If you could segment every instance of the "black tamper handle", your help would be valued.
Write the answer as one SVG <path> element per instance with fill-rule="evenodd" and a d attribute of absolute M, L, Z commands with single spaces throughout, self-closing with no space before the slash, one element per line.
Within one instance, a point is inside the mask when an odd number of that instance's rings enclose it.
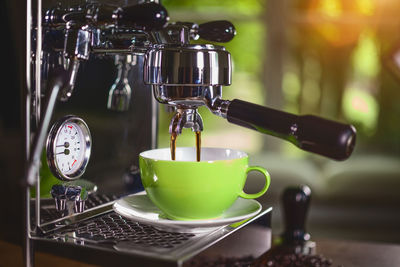
<path fill-rule="evenodd" d="M 236 34 L 236 31 L 234 26 L 231 22 L 224 20 L 220 20 L 218 21 L 213 21 L 205 23 L 199 25 L 198 32 L 200 38 L 210 41 L 215 42 L 227 42 L 231 41 Z"/>
<path fill-rule="evenodd" d="M 285 229 L 281 236 L 283 243 L 288 244 L 300 243 L 308 241 L 310 239 L 310 235 L 306 232 L 305 227 L 306 218 L 309 207 L 311 195 L 311 189 L 307 186 L 303 185 L 303 186 L 294 187 L 290 187 L 286 188 L 284 192 L 282 197 L 283 209 L 283 214 L 285 225 Z"/>
<path fill-rule="evenodd" d="M 343 160 L 348 158 L 354 149 L 356 137 L 356 129 L 351 125 L 345 124 L 310 115 L 306 115 L 300 116 L 276 110 L 240 100 L 235 99 L 231 101 L 227 109 L 227 120 L 232 123 L 252 129 L 267 134 L 272 135 L 291 142 L 301 149 L 331 158 L 337 160 Z"/>

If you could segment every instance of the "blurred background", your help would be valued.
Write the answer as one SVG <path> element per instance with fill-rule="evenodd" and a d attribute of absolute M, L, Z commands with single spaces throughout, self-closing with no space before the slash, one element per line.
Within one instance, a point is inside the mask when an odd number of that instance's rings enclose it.
<path fill-rule="evenodd" d="M 237 28 L 237 36 L 229 43 L 223 44 L 231 54 L 233 62 L 232 85 L 224 88 L 223 95 L 225 99 L 240 99 L 297 114 L 311 114 L 355 125 L 358 133 L 356 149 L 349 161 L 337 162 L 304 152 L 287 142 L 230 124 L 204 108 L 200 110 L 204 123 L 202 146 L 237 148 L 250 154 L 250 164 L 266 167 L 272 176 L 271 188 L 261 201 L 273 206 L 273 234 L 280 234 L 283 228 L 279 202 L 281 193 L 286 186 L 305 184 L 312 189 L 312 198 L 307 227 L 313 238 L 331 238 L 400 243 L 400 44 L 400 2 L 393 0 L 221 0 L 162 0 L 173 21 L 190 21 L 201 23 L 213 20 L 230 20 Z M 0 187 L 1 209 L 13 214 L 1 219 L 2 224 L 15 225 L 14 216 L 22 216 L 22 212 L 15 203 L 8 201 L 9 195 L 20 196 L 19 178 L 23 173 L 23 126 L 21 111 L 21 96 L 18 72 L 25 57 L 16 53 L 24 40 L 20 33 L 11 32 L 10 27 L 4 27 L 3 36 L 13 36 L 12 41 L 3 43 L 5 52 L 2 58 L 2 87 L 0 127 L 0 166 L 3 183 Z M 165 106 L 160 106 L 158 147 L 169 147 L 168 126 L 172 115 Z M 177 146 L 195 146 L 194 133 L 186 129 L 177 141 Z M 245 187 L 248 192 L 257 191 L 262 185 L 262 178 L 252 173 Z M 1 21 L 7 25 L 10 20 L 17 21 L 18 17 L 7 11 L 7 1 L 1 3 Z M 12 236 L 16 233 L 2 231 L 1 236 Z M 99 94 L 100 101 L 106 101 L 107 94 Z"/>
<path fill-rule="evenodd" d="M 232 85 L 224 88 L 223 95 L 225 99 L 240 99 L 297 114 L 312 114 L 352 124 L 357 128 L 357 146 L 351 158 L 343 162 L 337 162 L 304 152 L 287 142 L 233 125 L 213 115 L 205 108 L 200 111 L 204 121 L 204 131 L 202 135 L 202 145 L 235 148 L 246 151 L 250 156 L 251 163 L 267 168 L 272 176 L 271 187 L 262 200 L 274 206 L 273 219 L 273 233 L 280 234 L 283 228 L 279 202 L 281 193 L 286 186 L 307 184 L 313 191 L 308 223 L 308 229 L 313 237 L 380 241 L 400 243 L 400 52 L 400 2 L 391 0 L 291 0 L 253 0 L 221 1 L 163 0 L 173 21 L 195 21 L 199 23 L 222 19 L 231 20 L 237 30 L 237 35 L 231 42 L 224 44 L 233 57 Z M 159 147 L 169 147 L 168 125 L 171 114 L 160 107 Z M 187 129 L 178 140 L 178 146 L 194 146 L 194 133 Z M 246 187 L 248 191 L 255 191 L 262 186 L 261 178 L 252 173 Z"/>

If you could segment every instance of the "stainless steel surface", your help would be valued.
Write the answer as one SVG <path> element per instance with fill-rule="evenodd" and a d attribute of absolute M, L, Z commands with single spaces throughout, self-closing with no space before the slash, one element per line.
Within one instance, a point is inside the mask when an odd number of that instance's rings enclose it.
<path fill-rule="evenodd" d="M 189 28 L 182 26 L 184 25 L 175 24 L 171 24 L 166 27 L 163 30 L 151 33 L 151 37 L 152 37 L 154 43 L 161 44 L 175 44 L 181 45 L 188 44 L 193 34 L 191 34 L 191 27 Z M 195 27 L 196 24 L 192 24 L 191 26 Z"/>
<path fill-rule="evenodd" d="M 165 86 L 152 85 L 154 95 L 159 102 L 162 103 L 184 108 L 196 108 L 200 106 L 206 105 L 213 103 L 216 99 L 221 97 L 222 93 L 222 88 L 219 86 Z"/>
<path fill-rule="evenodd" d="M 38 131 L 33 142 L 32 147 L 31 154 L 28 163 L 28 167 L 26 176 L 24 180 L 27 184 L 31 186 L 35 185 L 39 181 L 37 181 L 39 169 L 41 153 L 45 143 L 50 122 L 54 109 L 57 97 L 59 91 L 62 86 L 63 85 L 59 83 L 55 83 L 51 90 L 49 99 L 46 108 L 45 115 L 44 115 Z"/>
<path fill-rule="evenodd" d="M 34 68 L 35 76 L 34 96 L 33 99 L 34 101 L 33 108 L 35 116 L 34 115 L 36 126 L 38 126 L 40 121 L 41 115 L 41 100 L 42 92 L 41 87 L 42 89 L 41 78 L 42 78 L 41 73 L 41 64 L 42 44 L 43 46 L 42 37 L 42 0 L 37 0 L 37 4 L 36 8 L 37 12 L 36 17 L 36 41 L 35 45 L 36 49 L 35 54 L 35 70 Z M 26 63 L 30 64 L 31 60 Z M 28 38 L 32 38 L 31 36 Z"/>
<path fill-rule="evenodd" d="M 207 102 L 207 106 L 210 110 L 212 112 L 216 115 L 221 116 L 219 117 L 225 118 L 227 117 L 227 113 L 229 106 L 230 103 L 232 103 L 228 100 L 223 100 L 219 98 L 214 98 L 216 99 L 210 99 L 212 100 Z"/>
<path fill-rule="evenodd" d="M 88 219 L 103 213 L 109 211 L 111 207 L 114 202 L 118 197 L 116 195 L 96 194 L 92 194 L 85 200 L 84 207 L 83 211 L 79 213 L 75 213 L 73 209 L 74 209 L 75 202 L 70 202 L 68 207 L 70 210 L 67 209 L 60 212 L 55 207 L 52 199 L 42 199 L 41 211 L 42 215 L 40 229 L 42 234 L 49 234 L 68 226 L 74 223 L 84 221 Z"/>
<path fill-rule="evenodd" d="M 256 216 L 241 223 L 233 225 L 220 227 L 209 231 L 198 233 L 185 233 L 165 231 L 153 227 L 148 225 L 129 220 L 115 213 L 111 210 L 111 206 L 104 206 L 104 208 L 90 211 L 92 212 L 82 214 L 80 218 L 72 222 L 70 217 L 67 224 L 59 220 L 59 224 L 64 226 L 41 237 L 36 235 L 33 239 L 37 242 L 45 242 L 54 247 L 53 251 L 56 251 L 68 244 L 71 249 L 83 246 L 92 249 L 101 249 L 104 253 L 111 252 L 116 256 L 111 259 L 116 264 L 122 264 L 123 255 L 132 257 L 132 261 L 138 257 L 151 260 L 159 260 L 154 266 L 165 266 L 169 263 L 179 267 L 186 261 L 203 251 L 214 244 L 239 230 L 243 227 L 263 218 L 268 222 L 263 227 L 267 228 L 271 213 L 271 208 L 263 207 L 262 211 Z"/>
<path fill-rule="evenodd" d="M 55 206 L 57 211 L 62 212 L 67 210 L 67 203 L 68 205 L 71 201 L 75 202 L 80 199 L 80 194 L 81 196 L 82 189 L 80 186 L 72 185 L 68 185 L 56 184 L 58 185 L 53 185 L 51 192 L 52 197 L 55 201 Z"/>
<path fill-rule="evenodd" d="M 203 131 L 203 123 L 201 115 L 198 113 L 197 109 L 192 109 L 188 108 L 186 109 L 178 109 L 171 121 L 169 129 L 169 133 L 181 134 L 184 127 L 185 128 L 191 128 L 193 132 L 198 132 Z"/>
<path fill-rule="evenodd" d="M 41 66 L 41 62 L 42 44 L 43 46 L 42 37 L 42 19 L 41 21 L 42 13 L 42 0 L 38 0 L 37 3 L 36 29 L 36 40 L 35 47 L 36 45 L 35 64 L 35 70 L 34 68 L 35 76 L 35 87 L 33 98 L 34 102 L 32 108 L 34 115 L 33 117 L 36 127 L 40 127 L 41 113 L 41 108 L 42 86 Z M 35 168 L 35 178 L 36 191 L 40 190 L 40 182 L 38 168 L 38 164 Z M 40 202 L 37 198 L 36 203 L 36 224 L 39 224 L 40 219 Z M 37 150 L 43 148 L 40 141 L 36 147 Z M 38 155 L 39 151 L 33 151 L 34 154 Z M 55 107 L 51 107 L 52 112 Z M 38 159 L 34 159 L 38 163 Z M 41 138 L 44 136 L 37 136 Z M 49 120 L 49 117 L 46 118 Z M 44 134 L 43 132 L 40 134 Z"/>
<path fill-rule="evenodd" d="M 89 60 L 89 52 L 90 46 L 92 39 L 92 34 L 90 26 L 82 26 L 81 24 L 72 20 L 67 22 L 65 26 L 66 30 L 66 36 L 64 50 L 64 57 L 71 58 L 75 58 L 79 60 Z"/>
<path fill-rule="evenodd" d="M 72 29 L 70 37 L 64 49 L 59 45 L 59 41 L 63 42 L 64 34 L 56 28 L 46 25 L 46 29 L 42 33 L 42 7 L 37 14 L 39 23 L 35 26 L 27 28 L 28 40 L 36 40 L 35 51 L 28 51 L 29 57 L 32 55 L 36 58 L 35 73 L 34 77 L 29 76 L 31 70 L 27 70 L 28 88 L 31 83 L 36 86 L 32 92 L 27 92 L 26 125 L 27 151 L 32 150 L 26 179 L 29 184 L 36 184 L 36 192 L 40 191 L 51 183 L 46 172 L 41 169 L 41 175 L 39 179 L 39 170 L 43 141 L 47 134 L 48 125 L 53 118 L 53 110 L 55 106 L 55 98 L 58 94 L 56 90 L 61 90 L 59 97 L 62 101 L 70 100 L 65 104 L 61 105 L 54 111 L 54 118 L 77 112 L 92 120 L 92 114 L 98 114 L 102 112 L 97 104 L 94 109 L 90 108 L 90 104 L 99 102 L 97 97 L 79 96 L 81 90 L 88 90 L 86 79 L 98 87 L 94 90 L 90 90 L 96 94 L 99 90 L 103 90 L 108 87 L 94 81 L 103 77 L 97 75 L 96 79 L 86 78 L 82 72 L 87 73 L 87 69 L 99 69 L 92 62 L 97 60 L 89 55 L 89 45 L 91 41 L 91 33 L 84 28 Z M 103 125 L 95 122 L 94 132 L 100 144 L 95 154 L 98 164 L 89 169 L 89 174 L 99 183 L 102 190 L 116 190 L 123 194 L 127 188 L 122 179 L 124 169 L 131 165 L 138 165 L 137 156 L 140 151 L 149 149 L 156 145 L 156 139 L 157 109 L 151 96 L 150 86 L 146 86 L 142 81 L 143 55 L 131 67 L 135 70 L 131 73 L 125 73 L 129 86 L 134 86 L 137 99 L 132 100 L 128 97 L 127 101 L 135 103 L 128 112 L 122 115 L 113 115 L 114 118 L 105 118 Z M 43 200 L 38 193 L 35 202 L 34 209 L 30 209 L 30 202 L 31 188 L 27 187 L 26 192 L 27 207 L 25 213 L 27 226 L 25 255 L 27 267 L 33 265 L 33 257 L 31 243 L 31 237 L 34 232 L 59 228 L 57 221 L 64 217 L 62 213 L 54 217 L 46 217 L 43 208 Z M 115 146 L 115 152 L 120 151 L 119 155 L 108 158 L 111 168 L 107 168 L 107 173 L 102 170 L 102 154 L 107 156 L 115 154 L 109 152 L 104 154 L 107 142 L 101 142 L 101 138 L 106 139 L 109 134 L 114 135 L 113 139 L 120 139 L 126 148 L 122 149 L 114 143 L 108 143 Z M 55 69 L 66 68 L 68 75 L 67 84 L 57 85 L 57 89 L 41 90 L 47 87 L 53 76 Z M 98 58 L 102 61 L 100 66 L 107 66 L 108 59 L 119 53 L 121 49 L 117 49 L 108 53 L 100 53 Z M 75 199 L 72 208 L 75 212 L 81 212 L 85 213 L 84 208 L 88 204 L 82 199 Z M 106 177 L 111 175 L 121 178 L 111 186 L 107 185 Z M 90 100 L 83 105 L 73 98 L 71 100 L 73 90 L 78 92 L 78 98 Z M 43 96 L 47 97 L 51 96 L 46 110 L 40 101 Z M 31 117 L 35 123 L 41 122 L 39 129 L 30 127 Z M 70 213 L 65 215 L 72 220 L 79 215 Z M 71 206 L 59 199 L 59 205 Z M 105 68 L 100 68 L 101 73 L 108 75 Z M 148 122 L 138 130 L 136 126 L 144 123 Z M 63 54 L 68 58 L 62 58 L 61 50 L 65 50 Z M 27 59 L 27 65 L 30 66 L 30 58 Z M 105 123 L 111 128 L 104 128 Z M 31 136 L 35 138 L 31 144 Z M 54 201 L 50 205 L 55 208 Z M 95 207 L 101 210 L 101 205 Z M 29 110 L 33 110 L 32 117 Z M 131 52 L 130 48 L 125 54 Z M 30 7 L 28 12 L 33 11 Z M 44 114 L 42 119 L 40 113 Z M 101 105 L 104 110 L 105 105 Z M 130 155 L 123 154 L 129 152 Z M 36 231 L 31 233 L 31 229 Z"/>
<path fill-rule="evenodd" d="M 145 82 L 152 85 L 153 89 L 154 97 L 161 103 L 172 105 L 182 111 L 176 113 L 170 123 L 170 133 L 174 132 L 180 134 L 183 128 L 190 128 L 194 131 L 203 129 L 202 121 L 196 110 L 200 106 L 205 105 L 215 114 L 225 118 L 228 104 L 227 101 L 221 100 L 222 94 L 222 86 L 231 84 L 231 74 L 232 70 L 230 53 L 226 51 L 224 47 L 211 45 L 194 45 L 186 44 L 190 38 L 182 33 L 188 33 L 188 28 L 179 28 L 183 29 L 179 38 L 171 38 L 167 40 L 161 38 L 157 41 L 164 41 L 169 44 L 157 45 L 147 51 L 146 56 L 144 78 Z M 193 114 L 197 116 L 186 116 L 186 114 Z M 192 24 L 192 30 L 196 28 Z"/>
<path fill-rule="evenodd" d="M 231 85 L 231 60 L 230 53 L 226 51 L 224 47 L 211 45 L 184 45 L 180 46 L 174 45 L 155 45 L 154 48 L 149 49 L 146 55 L 146 60 L 144 77 L 145 83 L 156 85 L 183 86 L 208 86 Z"/>
<path fill-rule="evenodd" d="M 40 160 L 51 118 L 53 115 L 58 93 L 63 86 L 63 82 L 62 77 L 57 77 L 51 84 L 49 95 L 46 103 L 44 115 L 40 122 L 38 130 L 32 143 L 32 147 L 29 159 L 27 161 L 27 166 L 26 175 L 23 181 L 27 187 L 36 185 L 36 192 L 40 192 L 40 180 L 39 176 Z M 37 197 L 35 203 L 35 210 L 36 226 L 40 226 L 40 197 Z"/>
<path fill-rule="evenodd" d="M 55 203 L 55 207 L 57 211 L 63 211 L 67 209 L 66 203 L 67 205 L 67 199 L 63 196 L 56 196 L 58 197 L 54 197 Z"/>
<path fill-rule="evenodd" d="M 30 137 L 31 131 L 31 109 L 32 93 L 31 64 L 26 64 L 31 61 L 31 50 L 32 52 L 31 43 L 32 15 L 32 0 L 26 0 L 26 16 L 25 35 L 26 39 L 25 50 L 25 76 L 25 85 L 26 83 L 25 91 L 23 91 L 22 95 L 25 99 L 24 112 L 25 110 L 24 117 L 25 123 L 24 127 L 25 133 L 24 132 L 25 140 L 24 146 L 25 148 L 25 160 L 28 161 L 30 156 L 30 151 L 31 141 Z M 31 238 L 31 223 L 30 194 L 30 187 L 26 186 L 23 190 L 23 196 L 22 194 L 23 202 L 23 225 L 24 229 L 23 238 L 23 262 L 24 266 L 29 267 L 34 266 L 33 257 L 33 248 Z"/>
<path fill-rule="evenodd" d="M 90 62 L 96 59 L 113 58 L 118 71 L 114 84 L 108 94 L 108 109 L 127 112 L 131 108 L 138 110 L 148 109 L 139 96 L 138 102 L 139 106 L 131 107 L 131 95 L 136 95 L 135 91 L 148 90 L 151 82 L 156 99 L 160 102 L 177 106 L 181 112 L 179 116 L 175 116 L 171 124 L 171 131 L 180 133 L 184 127 L 192 128 L 193 131 L 201 131 L 203 127 L 202 120 L 196 109 L 200 105 L 208 105 L 214 113 L 221 114 L 221 109 L 218 105 L 221 94 L 221 85 L 229 85 L 231 81 L 231 68 L 230 55 L 223 47 L 211 45 L 190 45 L 189 40 L 198 38 L 198 25 L 194 23 L 171 23 L 164 29 L 148 33 L 139 28 L 119 27 L 115 21 L 107 20 L 103 21 L 95 13 L 99 11 L 92 6 L 82 3 L 80 7 L 69 4 L 56 6 L 46 2 L 48 5 L 45 20 L 41 20 L 33 30 L 32 34 L 40 34 L 40 38 L 36 38 L 37 43 L 35 55 L 42 55 L 42 45 L 45 50 L 42 69 L 36 60 L 37 67 L 34 81 L 36 85 L 50 82 L 53 69 L 61 68 L 68 69 L 68 84 L 61 88 L 60 100 L 65 101 L 71 98 L 73 90 L 80 82 L 81 73 L 89 69 Z M 136 113 L 133 128 L 137 125 L 149 124 L 150 132 L 150 144 L 142 141 L 139 132 L 136 137 L 143 146 L 136 149 L 134 163 L 126 164 L 126 169 L 136 165 L 138 151 L 156 147 L 157 109 L 154 100 L 150 99 L 150 118 L 141 118 L 143 113 Z M 90 12 L 93 23 L 89 25 L 87 21 L 81 21 L 80 12 Z M 51 170 L 59 177 L 66 178 L 57 171 L 50 153 L 49 161 Z M 37 225 L 40 225 L 40 200 L 36 202 Z M 149 69 L 151 73 L 150 77 L 162 79 L 146 81 L 141 75 L 149 77 Z M 40 179 L 38 179 L 36 191 L 41 191 Z M 99 175 L 89 171 L 89 175 Z M 41 32 L 42 25 L 46 31 Z M 162 61 L 156 61 L 160 56 Z M 95 8 L 101 4 L 94 4 Z M 34 118 L 40 120 L 39 115 Z M 39 103 L 37 109 L 41 109 Z"/>
<path fill-rule="evenodd" d="M 174 132 L 177 134 L 181 134 L 183 128 L 190 128 L 194 131 L 203 131 L 203 126 L 202 119 L 196 108 L 205 104 L 212 113 L 223 118 L 226 118 L 230 101 L 221 99 L 222 95 L 222 86 L 164 86 L 152 85 L 153 89 L 153 93 L 158 102 L 176 107 L 177 111 L 170 122 L 169 131 L 170 133 Z"/>
<path fill-rule="evenodd" d="M 74 212 L 76 213 L 80 213 L 84 212 L 85 208 L 85 201 L 87 201 L 82 199 L 78 198 L 75 200 L 74 207 Z"/>
<path fill-rule="evenodd" d="M 81 63 L 80 59 L 75 58 L 71 58 L 73 59 L 67 60 L 65 58 L 65 62 L 69 62 L 66 64 L 68 67 L 69 82 L 68 85 L 63 87 L 60 93 L 59 98 L 61 101 L 68 101 L 68 100 L 72 95 L 73 91 L 75 87 L 76 78 L 78 74 L 79 67 Z"/>

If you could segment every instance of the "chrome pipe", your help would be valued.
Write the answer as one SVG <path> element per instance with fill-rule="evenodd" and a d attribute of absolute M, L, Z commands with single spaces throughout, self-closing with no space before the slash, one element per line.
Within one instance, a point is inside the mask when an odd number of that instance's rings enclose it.
<path fill-rule="evenodd" d="M 31 46 L 32 12 L 32 0 L 26 0 L 26 29 L 25 37 L 26 35 L 25 64 L 25 74 L 26 76 L 25 87 L 26 85 L 24 97 L 25 95 L 25 156 L 27 162 L 29 159 L 31 141 L 30 143 L 31 129 L 31 98 L 32 94 L 31 81 Z M 31 224 L 30 217 L 31 219 L 30 204 L 30 187 L 27 185 L 23 191 L 23 198 L 24 212 L 23 217 L 24 221 L 23 224 L 24 228 L 23 251 L 23 263 L 25 267 L 30 267 L 34 266 L 34 262 L 33 247 L 31 239 Z"/>
<path fill-rule="evenodd" d="M 35 105 L 35 121 L 36 127 L 39 127 L 40 122 L 41 118 L 41 98 L 42 92 L 41 88 L 42 84 L 41 68 L 42 50 L 42 0 L 37 0 L 37 18 L 36 25 L 37 23 L 36 30 L 37 30 L 36 35 L 36 42 L 35 75 L 35 93 L 34 97 Z M 41 221 L 40 218 L 40 197 L 36 197 L 35 206 L 35 213 L 36 225 L 39 226 Z M 40 181 L 39 174 L 37 171 L 36 176 L 36 193 L 40 192 Z"/>
<path fill-rule="evenodd" d="M 32 186 L 38 183 L 38 174 L 40 166 L 41 154 L 45 144 L 47 134 L 51 119 L 55 106 L 58 94 L 64 83 L 63 77 L 57 77 L 53 85 L 50 90 L 49 95 L 44 112 L 44 115 L 42 119 L 37 132 L 33 141 L 32 146 L 31 154 L 29 159 L 28 166 L 26 174 L 24 181 L 27 186 Z M 37 196 L 40 195 L 40 191 L 37 191 Z M 41 224 L 37 224 L 38 227 Z"/>

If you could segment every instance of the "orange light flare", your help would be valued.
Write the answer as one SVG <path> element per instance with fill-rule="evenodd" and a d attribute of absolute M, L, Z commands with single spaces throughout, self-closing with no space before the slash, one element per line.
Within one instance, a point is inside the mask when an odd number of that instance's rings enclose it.
<path fill-rule="evenodd" d="M 361 32 L 367 27 L 374 23 L 376 14 L 377 4 L 377 0 L 309 0 L 307 5 L 304 10 L 301 11 L 304 13 L 295 19 L 297 23 L 301 23 L 324 40 L 334 46 L 338 47 L 352 45 L 357 42 Z"/>

